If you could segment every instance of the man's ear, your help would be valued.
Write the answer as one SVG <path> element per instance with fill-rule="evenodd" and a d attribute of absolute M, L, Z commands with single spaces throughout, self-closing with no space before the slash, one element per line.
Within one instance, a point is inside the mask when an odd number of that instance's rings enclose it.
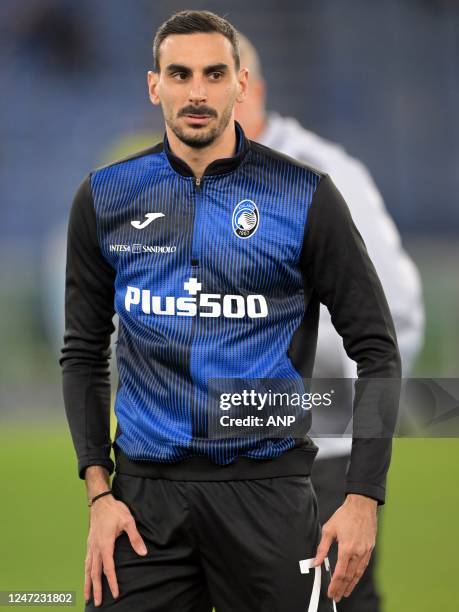
<path fill-rule="evenodd" d="M 239 90 L 236 99 L 237 102 L 243 102 L 246 97 L 248 89 L 248 78 L 249 72 L 247 68 L 240 68 L 238 75 L 238 88 Z"/>
<path fill-rule="evenodd" d="M 149 97 L 153 105 L 160 105 L 160 100 L 157 91 L 158 84 L 159 80 L 159 73 L 152 71 L 148 71 L 147 76 L 148 89 L 149 93 Z"/>

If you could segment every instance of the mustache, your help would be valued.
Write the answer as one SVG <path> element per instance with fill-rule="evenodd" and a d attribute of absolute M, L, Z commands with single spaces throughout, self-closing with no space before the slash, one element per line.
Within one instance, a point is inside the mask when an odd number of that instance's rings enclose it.
<path fill-rule="evenodd" d="M 200 115 L 213 117 L 217 117 L 217 112 L 213 109 L 209 107 L 205 106 L 194 107 L 192 106 L 187 106 L 179 110 L 178 117 L 184 116 L 189 114 L 196 115 Z"/>

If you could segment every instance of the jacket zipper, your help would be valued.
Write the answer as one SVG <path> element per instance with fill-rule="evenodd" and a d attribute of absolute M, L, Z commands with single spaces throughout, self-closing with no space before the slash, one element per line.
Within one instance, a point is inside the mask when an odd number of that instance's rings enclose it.
<path fill-rule="evenodd" d="M 202 178 L 195 177 L 194 181 L 195 185 L 195 209 L 193 233 L 193 241 L 191 261 L 191 266 L 194 268 L 199 267 L 200 263 L 201 236 L 202 228 L 201 218 L 202 214 L 201 208 L 202 208 L 201 196 Z"/>
<path fill-rule="evenodd" d="M 201 188 L 202 178 L 195 177 L 194 182 L 195 208 L 193 228 L 193 236 L 191 260 L 191 275 L 200 282 L 200 272 L 199 268 L 200 264 L 201 233 L 202 201 Z M 192 438 L 194 439 L 203 437 L 205 431 L 202 424 L 202 416 L 200 413 L 199 390 L 195 387 L 193 395 L 191 428 L 192 426 Z M 194 385 L 192 364 L 193 358 L 192 344 L 197 332 L 198 318 L 196 315 L 192 321 L 189 371 L 190 377 Z"/>

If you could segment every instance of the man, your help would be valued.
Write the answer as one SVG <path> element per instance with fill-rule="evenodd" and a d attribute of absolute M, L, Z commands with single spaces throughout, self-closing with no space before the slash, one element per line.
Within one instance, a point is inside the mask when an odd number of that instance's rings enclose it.
<path fill-rule="evenodd" d="M 358 362 L 359 378 L 400 378 L 400 361 L 392 319 L 378 278 L 344 201 L 328 176 L 248 140 L 234 118 L 234 104 L 244 102 L 249 72 L 240 66 L 236 31 L 227 21 L 205 11 L 184 11 L 173 16 L 159 28 L 154 41 L 155 69 L 147 74 L 151 102 L 161 105 L 167 129 L 162 144 L 89 174 L 75 196 L 69 222 L 66 291 L 66 329 L 62 363 L 66 411 L 78 459 L 79 478 L 85 478 L 91 507 L 85 585 L 88 611 L 100 605 L 120 610 L 211 611 L 297 610 L 328 611 L 352 591 L 368 563 L 375 540 L 378 504 L 384 503 L 391 444 L 389 437 L 355 437 L 346 486 L 346 500 L 320 532 L 316 502 L 309 476 L 317 448 L 308 437 L 255 435 L 213 436 L 209 426 L 212 381 L 225 379 L 290 380 L 296 385 L 312 374 L 320 300 L 327 305 L 349 355 Z M 110 459 L 108 353 L 114 310 L 120 315 L 117 354 L 119 381 L 115 409 L 119 425 L 115 442 L 116 472 L 110 492 L 109 477 L 115 467 Z M 338 564 L 328 585 L 326 554 L 335 538 L 339 546 Z M 394 398 L 381 403 L 384 420 L 393 420 Z"/>
<path fill-rule="evenodd" d="M 244 103 L 236 106 L 235 115 L 249 138 L 329 173 L 338 188 L 343 195 L 355 222 L 363 238 L 382 284 L 394 322 L 400 351 L 404 376 L 408 377 L 422 344 L 424 324 L 424 314 L 420 279 L 416 267 L 403 249 L 397 229 L 386 211 L 382 198 L 369 173 L 362 163 L 348 155 L 343 148 L 303 128 L 296 120 L 267 112 L 265 104 L 266 90 L 259 56 L 253 44 L 244 36 L 239 33 L 241 65 L 248 68 L 250 77 L 249 89 Z M 319 452 L 314 464 L 312 480 L 318 498 L 321 523 L 325 523 L 344 500 L 345 474 L 351 450 L 351 438 L 329 438 L 321 437 L 316 440 Z M 344 350 L 341 339 L 333 326 L 327 308 L 322 304 L 320 312 L 318 342 L 313 374 L 318 378 L 356 377 L 355 362 L 349 359 Z M 380 602 L 375 583 L 373 554 L 369 566 L 353 592 L 340 606 L 341 612 L 379 612 Z M 326 421 L 326 412 L 320 418 Z M 331 553 L 332 566 L 335 560 Z"/>

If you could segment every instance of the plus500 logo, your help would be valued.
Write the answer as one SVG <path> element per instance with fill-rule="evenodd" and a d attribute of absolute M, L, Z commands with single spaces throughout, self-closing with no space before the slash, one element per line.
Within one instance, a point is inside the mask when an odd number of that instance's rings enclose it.
<path fill-rule="evenodd" d="M 140 305 L 143 313 L 149 315 L 190 316 L 211 317 L 242 318 L 246 316 L 250 318 L 262 318 L 268 315 L 267 303 L 263 295 L 249 295 L 245 298 L 241 295 L 228 295 L 199 293 L 202 285 L 195 279 L 191 279 L 184 283 L 184 289 L 188 291 L 189 297 L 158 296 L 152 295 L 150 290 L 144 290 L 131 286 L 127 287 L 125 297 L 125 309 L 131 313 L 131 307 Z"/>

